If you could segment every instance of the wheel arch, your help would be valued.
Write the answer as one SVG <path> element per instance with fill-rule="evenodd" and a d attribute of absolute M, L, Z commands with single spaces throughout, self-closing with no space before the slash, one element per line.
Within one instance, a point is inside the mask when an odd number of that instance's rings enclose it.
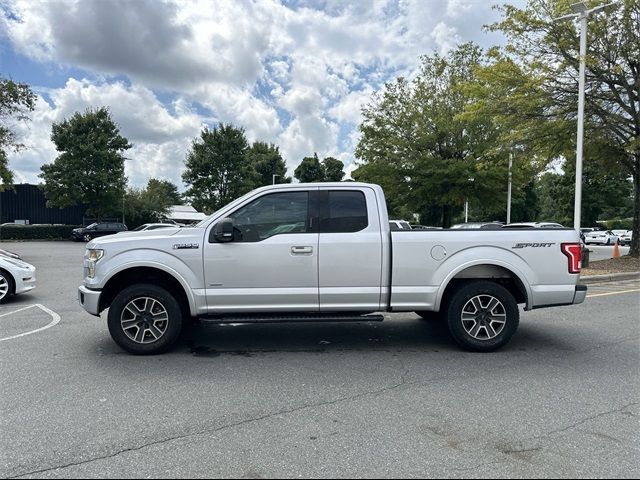
<path fill-rule="evenodd" d="M 100 300 L 99 311 L 102 311 L 110 306 L 116 296 L 123 290 L 132 285 L 140 283 L 149 283 L 157 285 L 164 288 L 175 296 L 182 309 L 184 317 L 195 316 L 195 304 L 190 290 L 183 279 L 176 274 L 154 266 L 131 266 L 113 274 L 107 281 L 102 290 Z"/>
<path fill-rule="evenodd" d="M 499 261 L 489 261 L 479 260 L 470 264 L 461 265 L 450 273 L 439 289 L 436 301 L 436 310 L 439 311 L 447 302 L 452 293 L 462 284 L 475 280 L 483 280 L 492 281 L 506 288 L 514 297 L 519 304 L 524 303 L 527 310 L 531 308 L 531 301 L 532 297 L 530 289 L 525 277 L 522 273 L 512 266 Z"/>

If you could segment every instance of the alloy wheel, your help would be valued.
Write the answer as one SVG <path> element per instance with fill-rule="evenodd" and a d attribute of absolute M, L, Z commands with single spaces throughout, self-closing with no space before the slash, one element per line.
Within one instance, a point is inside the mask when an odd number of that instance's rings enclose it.
<path fill-rule="evenodd" d="M 462 324 L 466 332 L 472 337 L 477 340 L 490 340 L 498 336 L 504 328 L 506 323 L 506 311 L 504 306 L 501 301 L 492 295 L 482 294 L 471 298 L 464 306 L 462 310 L 461 317 Z"/>
<path fill-rule="evenodd" d="M 5 275 L 0 275 L 0 300 L 2 300 L 8 295 L 9 289 L 10 288 L 9 283 L 5 277 L 3 276 Z"/>
<path fill-rule="evenodd" d="M 129 339 L 140 344 L 147 344 L 152 343 L 160 339 L 166 333 L 169 322 L 168 312 L 162 303 L 155 299 L 150 297 L 140 297 L 132 300 L 126 305 L 122 312 L 120 321 L 122 329 Z"/>

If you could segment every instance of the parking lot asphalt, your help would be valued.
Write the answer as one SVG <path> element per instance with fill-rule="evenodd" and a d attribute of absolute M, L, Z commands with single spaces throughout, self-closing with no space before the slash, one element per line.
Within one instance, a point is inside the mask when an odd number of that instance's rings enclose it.
<path fill-rule="evenodd" d="M 83 245 L 66 242 L 3 243 L 2 248 L 19 252 L 38 268 L 38 289 L 0 305 L 0 370 L 3 374 L 0 401 L 0 477 L 88 477 L 471 477 L 475 478 L 580 477 L 640 478 L 640 284 L 638 280 L 589 286 L 589 297 L 583 305 L 523 312 L 519 331 L 505 348 L 489 355 L 461 352 L 441 325 L 420 320 L 413 314 L 389 314 L 384 323 L 283 325 L 198 326 L 191 330 L 170 354 L 141 358 L 126 354 L 110 340 L 105 321 L 86 314 L 76 301 L 76 290 L 81 281 Z"/>
<path fill-rule="evenodd" d="M 614 246 L 594 245 L 590 245 L 587 247 L 590 251 L 590 262 L 608 259 L 613 258 L 614 250 Z M 630 249 L 630 246 L 620 246 L 619 249 L 620 255 L 627 255 Z"/>

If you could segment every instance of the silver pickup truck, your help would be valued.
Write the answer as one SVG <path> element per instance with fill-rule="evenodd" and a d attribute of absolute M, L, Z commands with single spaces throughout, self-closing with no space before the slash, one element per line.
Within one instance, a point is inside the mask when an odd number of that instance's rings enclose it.
<path fill-rule="evenodd" d="M 84 262 L 84 285 L 79 287 L 79 301 L 86 311 L 97 316 L 108 308 L 108 327 L 114 342 L 133 354 L 157 354 L 170 348 L 176 341 L 185 322 L 195 318 L 216 323 L 382 321 L 382 312 L 415 312 L 423 318 L 445 320 L 454 339 L 464 348 L 475 351 L 492 351 L 506 344 L 518 328 L 520 303 L 525 310 L 582 303 L 586 295 L 586 286 L 579 284 L 581 246 L 577 232 L 569 229 L 470 230 L 424 230 L 391 232 L 383 191 L 377 184 L 347 183 L 292 184 L 263 187 L 244 195 L 192 228 L 171 228 L 147 232 L 128 232 L 92 240 L 87 246 Z"/>

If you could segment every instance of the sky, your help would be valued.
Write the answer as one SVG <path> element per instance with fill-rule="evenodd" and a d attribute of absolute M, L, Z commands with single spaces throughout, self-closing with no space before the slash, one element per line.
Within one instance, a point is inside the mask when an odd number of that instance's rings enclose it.
<path fill-rule="evenodd" d="M 400 75 L 410 78 L 419 66 L 421 54 L 446 53 L 460 42 L 473 41 L 486 48 L 505 43 L 502 35 L 484 32 L 482 26 L 500 19 L 490 0 L 356 0 L 349 2 L 333 0 L 255 0 L 166 0 L 0 0 L 0 76 L 29 84 L 39 97 L 30 122 L 14 125 L 27 149 L 9 156 L 17 183 L 39 183 L 40 166 L 53 161 L 58 153 L 50 139 L 51 125 L 87 108 L 108 107 L 121 132 L 134 146 L 126 152 L 125 170 L 131 186 L 143 187 L 150 178 L 167 179 L 184 189 L 181 179 L 186 152 L 205 125 L 211 128 L 221 122 L 243 127 L 250 142 L 257 140 L 278 144 L 291 175 L 304 156 L 335 157 L 345 162 L 347 173 L 355 168 L 354 151 L 358 141 L 362 106 L 370 102 L 372 94 Z"/>

